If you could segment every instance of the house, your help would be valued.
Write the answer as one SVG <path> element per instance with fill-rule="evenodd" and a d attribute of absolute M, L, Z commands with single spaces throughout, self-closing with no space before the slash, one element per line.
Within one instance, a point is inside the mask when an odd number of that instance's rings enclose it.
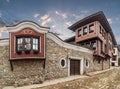
<path fill-rule="evenodd" d="M 93 54 L 92 56 L 93 51 L 89 49 L 82 47 L 70 44 L 63 41 L 59 38 L 53 34 L 49 32 L 50 28 L 46 27 L 39 26 L 37 23 L 30 21 L 23 21 L 15 25 L 5 27 L 3 28 L 9 32 L 9 38 L 5 39 L 0 39 L 0 76 L 1 80 L 0 82 L 0 86 L 11 85 L 20 86 L 25 85 L 38 83 L 42 83 L 43 81 L 58 78 L 77 75 L 82 75 L 86 73 L 94 71 L 93 70 L 93 63 L 92 65 Z"/>
<path fill-rule="evenodd" d="M 65 42 L 67 42 L 73 44 L 73 43 L 80 46 L 92 49 L 94 51 L 93 55 L 94 59 L 93 57 L 93 63 L 98 66 L 100 66 L 94 70 L 99 70 L 104 69 L 104 64 L 106 61 L 107 65 L 106 65 L 109 69 L 110 65 L 116 65 L 113 63 L 114 62 L 109 60 L 118 60 L 117 56 L 118 54 L 118 50 L 115 48 L 114 48 L 117 43 L 111 28 L 103 12 L 101 11 L 99 12 L 98 12 L 87 17 L 75 23 L 71 26 L 70 25 L 69 29 L 75 32 L 75 36 L 72 37 L 65 40 Z M 116 50 L 116 53 L 114 53 L 114 50 Z M 117 59 L 114 58 L 116 57 Z"/>
<path fill-rule="evenodd" d="M 117 44 L 111 29 L 102 11 L 97 13 L 92 15 L 76 23 L 69 27 L 70 30 L 75 31 L 76 35 L 72 37 L 65 42 L 55 35 L 50 32 L 49 33 L 50 28 L 41 26 L 34 22 L 30 21 L 24 21 L 20 22 L 15 25 L 11 26 L 7 26 L 3 28 L 1 27 L 3 29 L 8 31 L 9 33 L 9 38 L 5 39 L 0 39 L 0 80 L 1 78 L 0 85 L 3 87 L 7 85 L 11 85 L 20 86 L 33 84 L 45 82 L 43 81 L 53 79 L 64 77 L 79 75 L 87 74 L 87 73 L 100 70 L 107 69 L 110 67 L 110 58 L 112 58 L 113 49 L 112 48 L 113 45 Z"/>
<path fill-rule="evenodd" d="M 118 46 L 114 46 L 113 51 L 113 55 L 110 61 L 110 65 L 113 66 L 119 66 L 119 47 Z"/>

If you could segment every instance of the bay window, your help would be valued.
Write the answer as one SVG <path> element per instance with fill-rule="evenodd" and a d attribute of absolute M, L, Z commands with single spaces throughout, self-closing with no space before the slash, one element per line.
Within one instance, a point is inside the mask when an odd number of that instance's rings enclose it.
<path fill-rule="evenodd" d="M 17 47 L 16 50 L 18 53 L 23 51 L 27 52 L 34 51 L 39 51 L 39 38 L 35 37 L 17 37 L 16 40 L 17 40 L 16 44 L 17 42 L 16 47 Z"/>

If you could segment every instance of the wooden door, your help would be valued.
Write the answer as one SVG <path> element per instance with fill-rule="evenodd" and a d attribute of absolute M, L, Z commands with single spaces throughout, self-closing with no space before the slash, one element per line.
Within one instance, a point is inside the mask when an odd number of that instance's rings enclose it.
<path fill-rule="evenodd" d="M 70 60 L 70 75 L 79 75 L 80 73 L 80 60 Z"/>

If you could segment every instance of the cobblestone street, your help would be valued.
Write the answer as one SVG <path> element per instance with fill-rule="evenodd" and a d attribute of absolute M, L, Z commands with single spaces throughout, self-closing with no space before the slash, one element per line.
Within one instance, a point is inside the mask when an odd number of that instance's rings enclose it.
<path fill-rule="evenodd" d="M 96 75 L 92 74 L 88 75 L 89 76 L 82 79 L 77 79 L 72 81 L 61 83 L 60 83 L 53 85 L 48 86 L 39 88 L 33 88 L 36 89 L 120 89 L 120 68 L 115 68 L 109 71 L 104 72 L 99 74 L 94 74 Z"/>

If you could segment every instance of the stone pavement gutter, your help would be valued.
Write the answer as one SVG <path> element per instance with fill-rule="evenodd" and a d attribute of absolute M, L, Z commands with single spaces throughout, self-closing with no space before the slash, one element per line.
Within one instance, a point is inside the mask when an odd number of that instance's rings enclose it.
<path fill-rule="evenodd" d="M 79 75 L 73 76 L 62 78 L 51 80 L 44 81 L 42 84 L 37 84 L 25 86 L 20 87 L 8 86 L 7 86 L 2 89 L 30 89 L 40 87 L 38 88 L 43 87 L 56 84 L 59 83 L 70 81 L 74 80 L 79 79 L 85 78 L 90 76 L 94 76 L 94 75 L 106 72 L 115 68 L 116 67 L 112 67 L 112 68 L 100 71 L 93 72 L 89 73 L 86 75 Z"/>

